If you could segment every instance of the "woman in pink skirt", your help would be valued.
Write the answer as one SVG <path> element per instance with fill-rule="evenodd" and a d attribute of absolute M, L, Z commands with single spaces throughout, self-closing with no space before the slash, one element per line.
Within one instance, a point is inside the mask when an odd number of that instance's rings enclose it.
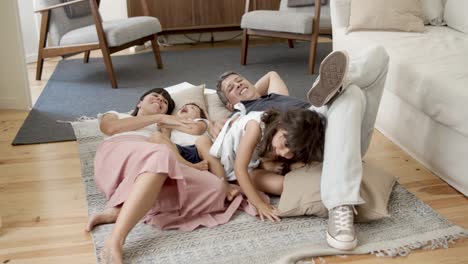
<path fill-rule="evenodd" d="M 97 148 L 95 159 L 95 180 L 98 187 L 105 195 L 108 201 L 106 208 L 103 213 L 97 214 L 91 217 L 85 229 L 90 232 L 95 225 L 116 222 L 112 232 L 106 240 L 101 252 L 101 263 L 122 263 L 123 245 L 128 234 L 137 223 L 143 218 L 144 222 L 155 226 L 161 229 L 179 229 L 189 231 L 201 226 L 210 227 L 225 223 L 229 220 L 240 205 L 242 197 L 238 196 L 231 201 L 229 205 L 225 205 L 226 190 L 222 180 L 214 176 L 210 172 L 197 170 L 178 162 L 174 153 L 165 145 L 151 143 L 147 140 L 157 130 L 157 124 L 188 125 L 169 115 L 174 108 L 174 102 L 167 91 L 161 88 L 155 88 L 142 95 L 135 109 L 132 114 L 125 114 L 112 111 L 99 116 L 100 129 L 106 137 Z"/>

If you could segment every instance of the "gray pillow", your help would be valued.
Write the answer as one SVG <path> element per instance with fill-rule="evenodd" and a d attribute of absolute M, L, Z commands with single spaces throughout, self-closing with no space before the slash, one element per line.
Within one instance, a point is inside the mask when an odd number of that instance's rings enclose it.
<path fill-rule="evenodd" d="M 315 0 L 288 0 L 288 2 L 287 6 L 289 7 L 293 7 L 310 6 L 314 6 L 315 4 Z M 322 6 L 327 4 L 328 2 L 328 0 L 321 0 L 321 4 Z"/>
<path fill-rule="evenodd" d="M 91 15 L 91 9 L 89 1 L 84 1 L 75 4 L 71 4 L 64 7 L 65 12 L 68 18 L 71 19 L 82 17 L 86 16 Z M 74 0 L 60 0 L 62 4 L 63 3 L 69 2 Z M 99 0 L 97 0 L 97 4 L 99 5 Z"/>

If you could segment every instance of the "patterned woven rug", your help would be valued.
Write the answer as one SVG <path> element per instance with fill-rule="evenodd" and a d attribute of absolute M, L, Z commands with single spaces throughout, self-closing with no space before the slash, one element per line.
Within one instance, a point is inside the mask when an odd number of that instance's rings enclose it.
<path fill-rule="evenodd" d="M 201 228 L 191 232 L 172 231 L 160 231 L 153 227 L 141 223 L 136 226 L 128 236 L 124 250 L 125 263 L 162 263 L 166 264 L 197 263 L 295 263 L 304 257 L 343 254 L 342 252 L 329 248 L 325 241 L 327 219 L 312 217 L 302 217 L 284 218 L 278 223 L 262 222 L 242 212 L 237 212 L 232 220 L 226 224 L 212 228 Z M 366 224 L 357 225 L 359 245 L 355 250 L 345 254 L 363 254 L 372 253 L 378 256 L 389 256 L 408 255 L 412 249 L 425 248 L 433 249 L 447 246 L 450 242 L 467 235 L 468 231 L 449 222 L 401 186 L 396 183 L 390 200 L 389 207 L 392 217 Z M 93 160 L 97 145 L 102 139 L 97 127 L 97 120 L 77 122 L 72 124 L 79 146 L 83 181 L 86 189 L 89 214 L 103 210 L 106 202 L 104 197 L 95 187 L 93 173 Z M 113 225 L 103 225 L 95 228 L 92 233 L 96 254 L 102 248 L 104 240 L 111 232 Z"/>

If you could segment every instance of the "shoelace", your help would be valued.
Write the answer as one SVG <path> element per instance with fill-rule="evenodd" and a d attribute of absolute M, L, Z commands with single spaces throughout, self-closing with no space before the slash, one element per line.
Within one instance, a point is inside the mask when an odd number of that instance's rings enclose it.
<path fill-rule="evenodd" d="M 337 232 L 342 231 L 351 231 L 353 226 L 353 218 L 351 217 L 353 213 L 350 207 L 348 206 L 343 206 L 334 210 L 335 220 L 335 226 L 337 230 L 336 229 Z"/>

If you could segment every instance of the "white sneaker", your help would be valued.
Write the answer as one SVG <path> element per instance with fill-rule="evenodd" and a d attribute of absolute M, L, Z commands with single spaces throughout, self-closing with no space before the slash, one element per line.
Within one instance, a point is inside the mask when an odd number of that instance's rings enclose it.
<path fill-rule="evenodd" d="M 307 94 L 307 98 L 310 103 L 315 106 L 318 107 L 328 103 L 332 98 L 343 90 L 343 81 L 346 75 L 348 67 L 348 55 L 346 51 L 333 51 L 321 62 L 319 71 L 319 75 L 313 85 L 310 89 Z"/>
<path fill-rule="evenodd" d="M 354 216 L 353 207 L 349 205 L 344 205 L 342 206 L 338 206 L 330 210 L 329 211 L 329 215 L 327 237 L 327 242 L 330 246 L 339 250 L 346 250 L 346 251 L 354 249 L 357 245 L 357 239 L 355 234 L 354 223 Z"/>

